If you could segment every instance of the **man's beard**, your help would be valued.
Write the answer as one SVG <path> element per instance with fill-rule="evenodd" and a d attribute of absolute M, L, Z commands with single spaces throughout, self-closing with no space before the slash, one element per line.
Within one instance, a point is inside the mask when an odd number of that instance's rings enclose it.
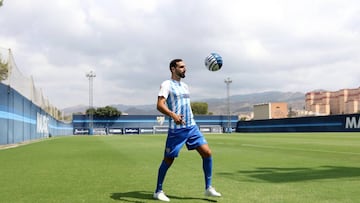
<path fill-rule="evenodd" d="M 177 73 L 177 76 L 181 78 L 185 78 L 185 73 Z"/>

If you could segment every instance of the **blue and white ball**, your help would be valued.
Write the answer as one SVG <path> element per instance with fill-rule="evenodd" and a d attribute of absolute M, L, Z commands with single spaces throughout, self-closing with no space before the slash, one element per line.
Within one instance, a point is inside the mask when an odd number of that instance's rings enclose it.
<path fill-rule="evenodd" d="M 205 65 L 208 70 L 212 71 L 216 71 L 220 70 L 223 64 L 223 60 L 221 56 L 219 54 L 215 53 L 212 53 L 206 57 L 205 60 Z"/>

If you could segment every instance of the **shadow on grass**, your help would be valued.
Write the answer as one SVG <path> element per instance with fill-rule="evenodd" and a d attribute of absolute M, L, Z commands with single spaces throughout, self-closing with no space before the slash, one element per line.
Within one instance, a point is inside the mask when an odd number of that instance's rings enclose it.
<path fill-rule="evenodd" d="M 257 168 L 254 170 L 240 171 L 233 173 L 219 173 L 219 175 L 225 177 L 240 181 L 254 181 L 258 180 L 263 181 L 276 183 L 287 182 L 296 182 L 314 180 L 327 180 L 343 178 L 351 178 L 360 176 L 360 168 L 356 167 L 350 167 L 328 166 L 322 166 L 314 168 L 291 168 L 271 167 Z"/>
<path fill-rule="evenodd" d="M 116 193 L 112 193 L 110 197 L 115 200 L 123 201 L 124 202 L 143 203 L 147 202 L 150 200 L 154 200 L 153 197 L 153 192 L 143 191 L 129 191 L 131 192 Z M 218 202 L 215 200 L 206 198 L 186 197 L 180 197 L 172 195 L 167 195 L 170 199 L 187 200 L 200 200 L 208 202 Z"/>

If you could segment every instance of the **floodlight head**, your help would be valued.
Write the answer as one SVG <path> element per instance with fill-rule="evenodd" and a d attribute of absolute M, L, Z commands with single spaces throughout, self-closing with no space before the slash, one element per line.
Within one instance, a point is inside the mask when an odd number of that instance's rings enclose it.
<path fill-rule="evenodd" d="M 229 77 L 223 81 L 227 84 L 228 84 L 232 83 L 232 79 L 231 81 L 230 77 Z"/>
<path fill-rule="evenodd" d="M 89 70 L 91 71 L 87 73 L 86 76 L 87 77 L 89 78 L 96 77 L 96 75 L 95 71 L 91 70 Z"/>

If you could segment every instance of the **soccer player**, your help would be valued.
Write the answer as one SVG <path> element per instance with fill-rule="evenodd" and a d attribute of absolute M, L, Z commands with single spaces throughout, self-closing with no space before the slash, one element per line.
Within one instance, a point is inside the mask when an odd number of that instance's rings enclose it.
<path fill-rule="evenodd" d="M 205 181 L 205 195 L 208 196 L 218 197 L 222 196 L 212 186 L 212 154 L 207 142 L 197 126 L 191 109 L 188 86 L 180 79 L 185 78 L 186 66 L 182 59 L 175 59 L 170 62 L 171 79 L 164 81 L 161 85 L 160 90 L 158 95 L 157 106 L 158 111 L 168 116 L 169 116 L 169 128 L 165 146 L 164 157 L 159 167 L 157 181 L 156 189 L 153 195 L 154 199 L 165 201 L 170 201 L 163 191 L 163 183 L 167 172 L 183 146 L 185 143 L 188 150 L 192 150 L 196 149 L 202 158 Z"/>

